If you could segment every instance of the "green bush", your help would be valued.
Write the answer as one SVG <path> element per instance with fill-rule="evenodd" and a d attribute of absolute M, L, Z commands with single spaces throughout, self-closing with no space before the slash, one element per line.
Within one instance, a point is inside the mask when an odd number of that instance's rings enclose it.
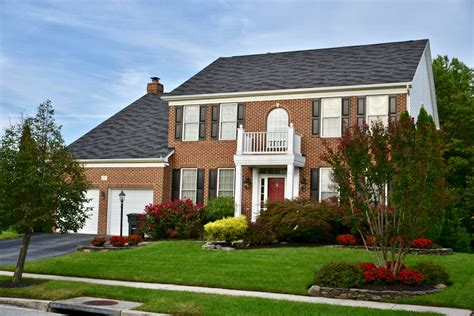
<path fill-rule="evenodd" d="M 327 202 L 318 203 L 308 199 L 298 199 L 294 200 L 288 200 L 268 203 L 266 210 L 262 211 L 258 219 L 268 225 L 275 234 L 279 241 L 321 242 L 329 242 L 334 240 L 334 236 L 333 223 L 335 223 L 337 205 Z"/>
<path fill-rule="evenodd" d="M 423 274 L 424 278 L 424 282 L 431 284 L 443 284 L 447 285 L 451 283 L 448 273 L 444 267 L 436 263 L 428 261 L 423 261 L 416 263 L 413 267 L 413 269 Z"/>
<path fill-rule="evenodd" d="M 314 284 L 325 287 L 340 288 L 347 288 L 356 287 L 360 285 L 364 282 L 363 270 L 355 264 L 346 262 L 333 262 L 324 265 L 315 273 L 315 277 Z"/>
<path fill-rule="evenodd" d="M 243 238 L 246 232 L 247 228 L 247 221 L 244 215 L 240 217 L 229 217 L 209 223 L 204 226 L 205 236 L 208 241 L 222 241 L 231 242 L 239 240 Z"/>
<path fill-rule="evenodd" d="M 244 237 L 243 240 L 244 245 L 248 246 L 253 245 L 268 245 L 273 243 L 276 239 L 276 235 L 272 231 L 270 226 L 258 219 L 255 223 L 248 224 L 248 228 Z"/>
<path fill-rule="evenodd" d="M 204 215 L 204 219 L 205 223 L 211 222 L 228 217 L 233 217 L 235 208 L 234 203 L 234 199 L 231 197 L 216 197 L 208 201 L 205 207 Z"/>
<path fill-rule="evenodd" d="M 439 243 L 445 247 L 453 248 L 453 250 L 463 252 L 469 252 L 471 249 L 471 238 L 468 232 L 462 222 L 461 218 L 459 218 L 455 210 L 448 210 L 446 216 L 440 238 L 434 241 Z"/>

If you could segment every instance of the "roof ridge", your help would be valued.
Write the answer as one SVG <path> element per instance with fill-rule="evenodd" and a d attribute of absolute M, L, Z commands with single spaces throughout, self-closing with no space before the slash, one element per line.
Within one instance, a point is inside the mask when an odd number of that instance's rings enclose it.
<path fill-rule="evenodd" d="M 346 48 L 366 47 L 369 46 L 377 46 L 395 44 L 399 44 L 413 42 L 429 42 L 429 39 L 416 39 L 418 40 L 413 40 L 399 41 L 379 43 L 367 44 L 351 45 L 343 46 L 329 47 L 309 49 L 305 49 L 290 51 L 271 52 L 263 53 L 259 53 L 243 55 L 236 55 L 224 57 L 220 57 L 217 59 L 227 59 L 243 57 L 258 56 L 272 55 L 283 54 L 303 52 L 312 52 L 317 51 L 332 50 Z"/>

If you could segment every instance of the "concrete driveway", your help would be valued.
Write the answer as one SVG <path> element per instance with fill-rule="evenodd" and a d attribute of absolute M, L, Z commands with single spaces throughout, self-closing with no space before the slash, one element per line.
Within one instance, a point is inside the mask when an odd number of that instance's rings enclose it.
<path fill-rule="evenodd" d="M 88 244 L 95 235 L 77 234 L 34 234 L 31 239 L 27 255 L 26 262 L 33 260 L 54 257 L 64 255 L 70 253 L 75 252 L 77 246 L 83 244 Z M 0 265 L 5 265 L 16 264 L 17 259 L 22 240 L 22 238 L 16 238 L 14 239 L 0 240 Z"/>

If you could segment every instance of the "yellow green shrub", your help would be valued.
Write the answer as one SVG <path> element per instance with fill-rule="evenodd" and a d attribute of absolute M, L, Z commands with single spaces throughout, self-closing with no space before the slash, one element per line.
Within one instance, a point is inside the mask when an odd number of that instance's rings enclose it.
<path fill-rule="evenodd" d="M 247 221 L 245 215 L 240 217 L 229 217 L 209 223 L 204 226 L 205 236 L 208 241 L 222 241 L 231 242 L 236 241 L 243 238 L 246 232 L 247 228 Z"/>

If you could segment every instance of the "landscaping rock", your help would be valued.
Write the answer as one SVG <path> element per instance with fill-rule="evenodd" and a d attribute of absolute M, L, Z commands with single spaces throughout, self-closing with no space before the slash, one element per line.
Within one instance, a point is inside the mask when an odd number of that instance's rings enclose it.
<path fill-rule="evenodd" d="M 312 296 L 343 299 L 366 300 L 375 301 L 379 301 L 383 299 L 400 297 L 420 295 L 435 293 L 443 290 L 447 286 L 440 284 L 431 289 L 427 290 L 411 291 L 382 290 L 375 290 L 352 288 L 337 288 L 321 287 L 317 285 L 314 285 L 309 288 L 308 293 L 311 297 Z"/>
<path fill-rule="evenodd" d="M 452 255 L 453 253 L 453 249 L 451 248 L 435 248 L 431 249 L 415 248 L 409 248 L 408 252 L 411 254 L 418 255 L 433 255 L 437 256 Z M 362 249 L 366 249 L 365 246 L 351 245 L 334 245 L 331 247 L 341 248 Z M 372 251 L 376 249 L 375 247 L 368 247 L 368 250 Z M 398 250 L 397 247 L 396 250 Z"/>
<path fill-rule="evenodd" d="M 317 285 L 313 285 L 313 287 L 312 285 L 308 291 L 309 295 L 314 296 L 320 296 L 318 295 L 321 289 L 321 287 Z"/>

